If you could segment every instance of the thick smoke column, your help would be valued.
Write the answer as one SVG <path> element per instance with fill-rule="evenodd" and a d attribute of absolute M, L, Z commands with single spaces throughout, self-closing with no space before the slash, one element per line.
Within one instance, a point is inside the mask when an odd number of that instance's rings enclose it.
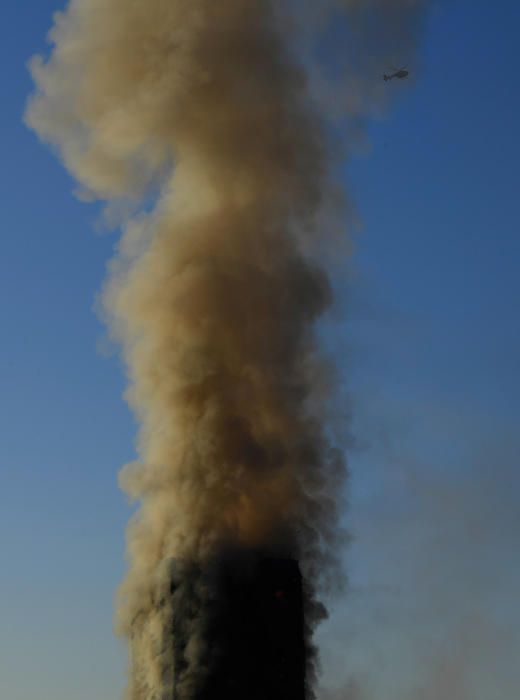
<path fill-rule="evenodd" d="M 360 28 L 373 26 L 378 16 L 416 18 L 419 2 L 318 2 L 310 5 L 257 0 L 72 0 L 66 12 L 56 16 L 51 38 L 55 48 L 47 64 L 36 58 L 31 66 L 38 90 L 28 109 L 28 123 L 55 148 L 80 183 L 82 197 L 108 200 L 119 210 L 142 204 L 143 214 L 126 218 L 125 231 L 112 267 L 103 300 L 110 327 L 123 348 L 130 384 L 127 397 L 140 422 L 139 462 L 123 469 L 122 487 L 142 505 L 128 532 L 130 568 L 121 591 L 117 626 L 131 641 L 130 699 L 134 700 L 171 699 L 174 683 L 181 698 L 195 697 L 208 672 L 208 650 L 217 640 L 208 639 L 207 607 L 212 599 L 211 579 L 192 572 L 211 571 L 222 552 L 261 552 L 264 558 L 299 562 L 305 580 L 307 677 L 312 679 L 310 634 L 322 611 L 314 596 L 329 574 L 338 532 L 336 506 L 345 470 L 340 453 L 330 441 L 323 417 L 323 368 L 316 349 L 315 322 L 331 303 L 330 285 L 313 252 L 325 238 L 323 210 L 331 198 L 329 142 L 325 123 L 311 101 L 302 62 L 309 43 L 308 22 L 331 15 L 352 20 L 360 46 Z M 176 625 L 175 598 L 181 587 L 191 590 L 185 601 L 186 619 Z M 172 653 L 181 625 L 184 664 L 175 671 Z M 356 110 L 363 111 L 362 76 L 358 70 Z"/>

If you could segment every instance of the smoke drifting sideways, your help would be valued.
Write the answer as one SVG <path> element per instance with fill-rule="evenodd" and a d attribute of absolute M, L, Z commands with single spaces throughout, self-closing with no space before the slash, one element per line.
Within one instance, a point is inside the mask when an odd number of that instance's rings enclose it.
<path fill-rule="evenodd" d="M 380 100 L 367 80 L 368 68 L 399 46 L 410 54 L 425 3 L 408 0 L 298 3 L 261 0 L 73 0 L 64 12 L 56 14 L 50 40 L 53 46 L 48 61 L 36 56 L 30 65 L 37 89 L 27 108 L 26 122 L 54 149 L 78 182 L 80 197 L 134 213 L 123 218 L 123 234 L 102 297 L 108 326 L 122 348 L 129 379 L 127 398 L 139 421 L 138 462 L 122 469 L 121 485 L 141 506 L 128 531 L 129 570 L 119 595 L 118 631 L 132 640 L 128 698 L 143 700 L 172 697 L 174 629 L 171 590 L 177 567 L 201 567 L 219 552 L 238 547 L 298 562 L 304 577 L 309 685 L 314 677 L 311 631 L 326 612 L 316 598 L 327 582 L 339 576 L 337 564 L 342 533 L 338 525 L 338 511 L 346 470 L 341 449 L 330 437 L 326 421 L 328 371 L 319 353 L 315 324 L 333 301 L 321 250 L 339 243 L 325 228 L 327 207 L 340 206 L 332 174 L 335 143 L 313 74 L 323 87 L 327 73 L 357 96 L 341 105 L 345 117 L 356 120 Z M 201 662 L 212 640 L 203 638 L 204 621 L 191 611 L 183 673 L 193 677 L 207 672 Z M 344 47 L 327 38 L 339 18 L 348 29 L 349 65 L 340 60 Z M 310 60 L 321 61 L 323 70 L 313 73 Z M 206 581 L 197 595 L 212 596 Z M 344 68 L 345 81 L 330 67 Z M 181 697 L 193 697 L 193 682 Z"/>
<path fill-rule="evenodd" d="M 519 440 L 515 415 L 491 414 L 487 405 L 479 406 L 470 398 L 442 394 L 427 397 L 395 395 L 367 401 L 365 409 L 357 403 L 356 436 L 367 441 L 367 451 L 356 465 L 353 459 L 349 522 L 355 536 L 350 552 L 350 594 L 331 610 L 330 618 L 317 633 L 323 656 L 320 700 L 513 700 L 520 686 L 520 671 L 517 660 L 520 647 L 520 613 L 517 602 L 520 579 L 520 563 L 516 555 L 520 539 L 520 514 L 518 508 L 520 473 L 518 466 Z M 397 341 L 392 335 L 399 332 L 394 327 L 378 338 L 378 348 Z"/>

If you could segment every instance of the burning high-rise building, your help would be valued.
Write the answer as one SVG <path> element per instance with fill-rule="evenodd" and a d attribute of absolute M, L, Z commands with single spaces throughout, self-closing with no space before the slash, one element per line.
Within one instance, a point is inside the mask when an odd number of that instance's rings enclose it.
<path fill-rule="evenodd" d="M 363 93 L 363 72 L 374 74 L 374 51 L 364 54 L 363 28 L 376 26 L 372 36 L 382 41 L 381 27 L 413 26 L 423 0 L 112 0 L 70 0 L 67 10 L 56 15 L 51 56 L 31 63 L 37 91 L 26 113 L 29 124 L 58 150 L 68 169 L 79 179 L 82 198 L 109 201 L 109 217 L 125 227 L 103 296 L 103 306 L 112 335 L 121 345 L 130 385 L 126 396 L 139 421 L 138 459 L 122 471 L 121 486 L 140 506 L 128 534 L 129 569 L 119 596 L 118 631 L 131 639 L 128 700 L 239 700 L 302 700 L 315 678 L 311 636 L 324 611 L 316 597 L 338 568 L 338 504 L 346 472 L 342 451 L 328 425 L 330 376 L 320 352 L 316 325 L 333 300 L 325 264 L 324 243 L 335 240 L 341 198 L 333 181 L 333 135 L 321 106 L 326 100 L 326 73 L 350 76 L 344 106 L 352 112 L 354 134 L 376 92 Z M 348 16 L 354 19 L 335 57 L 330 18 L 340 28 Z M 321 59 L 326 69 L 318 82 L 320 98 L 310 90 L 309 62 Z M 356 55 L 348 71 L 342 69 L 346 48 Z"/>
<path fill-rule="evenodd" d="M 235 549 L 226 551 L 203 567 L 181 566 L 172 573 L 173 699 L 178 700 L 185 696 L 186 687 L 190 687 L 189 695 L 197 700 L 242 700 L 246 697 L 252 700 L 305 700 L 306 652 L 304 632 L 304 594 L 301 574 L 296 560 L 268 557 L 262 552 Z M 191 639 L 190 626 L 194 616 L 202 621 L 202 638 L 210 641 L 197 650 L 188 648 Z M 188 657 L 197 654 L 196 675 Z"/>

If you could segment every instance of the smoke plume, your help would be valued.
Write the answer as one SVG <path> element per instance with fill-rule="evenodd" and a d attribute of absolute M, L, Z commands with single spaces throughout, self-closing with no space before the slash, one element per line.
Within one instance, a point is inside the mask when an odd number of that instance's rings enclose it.
<path fill-rule="evenodd" d="M 334 137 L 324 112 L 335 90 L 338 115 L 354 124 L 382 101 L 380 77 L 386 61 L 410 58 L 424 3 L 405 0 L 296 3 L 286 0 L 72 0 L 65 12 L 57 14 L 50 38 L 53 48 L 49 59 L 34 58 L 31 67 L 37 90 L 28 107 L 27 123 L 54 147 L 79 184 L 81 198 L 105 200 L 118 211 L 134 211 L 123 222 L 124 230 L 102 299 L 110 329 L 122 347 L 129 379 L 127 398 L 139 421 L 138 462 L 124 468 L 120 480 L 126 492 L 141 505 L 128 533 L 129 570 L 119 596 L 118 630 L 132 641 L 128 698 L 139 700 L 172 697 L 171 650 L 176 635 L 172 607 L 172 581 L 180 568 L 204 567 L 218 553 L 235 546 L 298 561 L 305 579 L 309 659 L 313 626 L 325 614 L 315 595 L 332 578 L 340 534 L 336 514 L 346 467 L 324 419 L 329 378 L 317 346 L 316 323 L 333 300 L 320 249 L 333 239 L 325 224 L 338 199 L 332 176 Z M 205 638 L 197 611 L 191 611 L 187 640 L 187 678 L 203 673 Z M 346 37 L 339 42 L 333 27 L 345 25 Z M 192 697 L 193 682 L 185 683 L 182 697 Z M 198 590 L 199 601 L 210 593 Z"/>

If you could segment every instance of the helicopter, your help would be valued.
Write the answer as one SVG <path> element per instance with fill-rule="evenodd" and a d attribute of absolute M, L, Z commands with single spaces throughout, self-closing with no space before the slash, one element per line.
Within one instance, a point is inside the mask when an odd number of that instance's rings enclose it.
<path fill-rule="evenodd" d="M 392 78 L 403 79 L 408 78 L 409 72 L 404 66 L 403 68 L 397 69 L 391 69 L 395 71 L 395 72 L 389 75 L 386 74 L 385 73 L 383 77 L 385 81 L 388 81 L 394 79 Z"/>

